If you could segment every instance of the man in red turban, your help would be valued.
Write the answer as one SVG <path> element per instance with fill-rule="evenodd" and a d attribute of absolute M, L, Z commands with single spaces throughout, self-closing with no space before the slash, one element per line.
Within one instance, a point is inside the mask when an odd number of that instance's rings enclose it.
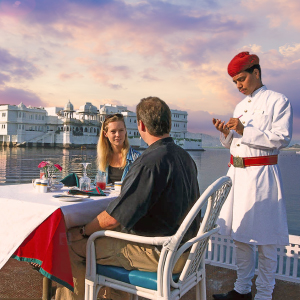
<path fill-rule="evenodd" d="M 226 124 L 218 119 L 213 119 L 213 124 L 220 133 L 220 139 L 223 146 L 230 149 L 231 156 L 228 174 L 232 179 L 233 185 L 229 195 L 221 211 L 218 222 L 220 229 L 219 233 L 223 235 L 229 235 L 233 238 L 236 251 L 237 277 L 233 290 L 225 294 L 213 294 L 214 299 L 221 300 L 237 300 L 241 299 L 252 300 L 251 287 L 255 269 L 255 257 L 256 245 L 258 250 L 258 276 L 256 280 L 256 291 L 255 300 L 271 300 L 275 282 L 275 274 L 277 267 L 277 245 L 289 245 L 289 240 L 285 204 L 279 167 L 277 161 L 280 148 L 288 147 L 292 134 L 292 109 L 289 100 L 282 94 L 269 90 L 262 84 L 259 58 L 254 54 L 247 52 L 241 52 L 232 59 L 228 66 L 228 72 L 239 91 L 246 96 L 235 108 L 233 116 Z"/>

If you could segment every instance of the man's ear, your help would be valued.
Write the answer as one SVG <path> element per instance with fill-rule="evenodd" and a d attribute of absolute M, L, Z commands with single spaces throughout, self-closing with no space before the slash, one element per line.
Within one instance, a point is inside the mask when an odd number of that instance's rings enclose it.
<path fill-rule="evenodd" d="M 260 79 L 260 73 L 258 69 L 254 69 L 253 71 L 256 78 L 259 79 Z"/>
<path fill-rule="evenodd" d="M 139 124 L 141 131 L 146 132 L 146 128 L 144 122 L 143 124 L 142 120 L 139 120 Z"/>

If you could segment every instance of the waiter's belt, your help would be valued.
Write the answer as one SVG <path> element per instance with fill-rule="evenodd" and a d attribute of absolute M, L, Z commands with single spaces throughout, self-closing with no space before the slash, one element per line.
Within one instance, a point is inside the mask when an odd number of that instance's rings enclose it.
<path fill-rule="evenodd" d="M 277 164 L 278 160 L 278 155 L 265 156 L 251 157 L 235 157 L 231 155 L 230 160 L 230 164 L 234 166 L 234 167 L 245 168 L 243 167 L 255 166 L 272 165 Z"/>

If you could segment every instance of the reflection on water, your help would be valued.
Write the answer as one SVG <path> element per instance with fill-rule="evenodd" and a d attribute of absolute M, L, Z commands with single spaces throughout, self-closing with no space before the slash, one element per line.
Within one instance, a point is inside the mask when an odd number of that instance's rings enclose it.
<path fill-rule="evenodd" d="M 97 168 L 96 165 L 96 150 L 88 149 L 73 149 L 69 150 L 65 149 L 27 148 L 0 148 L 0 184 L 10 184 L 29 183 L 34 178 L 39 178 L 39 170 L 37 167 L 40 162 L 44 160 L 51 161 L 54 163 L 60 164 L 63 168 L 62 172 L 58 172 L 55 174 L 62 178 L 70 173 L 74 172 L 82 177 L 83 169 L 81 162 L 90 162 L 91 164 L 87 169 L 87 175 L 92 178 L 95 176 Z"/>
<path fill-rule="evenodd" d="M 90 178 L 94 178 L 97 170 L 96 161 L 96 149 L 74 149 L 44 148 L 8 148 L 0 147 L 0 189 L 2 184 L 11 184 L 30 183 L 33 178 L 39 178 L 39 173 L 38 164 L 45 159 L 60 164 L 63 168 L 62 173 L 57 173 L 62 178 L 70 173 L 74 172 L 82 177 L 83 168 L 80 163 L 85 162 L 91 163 L 87 169 L 87 174 Z M 300 165 L 300 155 L 296 155 L 294 151 L 282 151 L 279 157 L 279 163 L 281 170 L 286 200 L 289 230 L 290 234 L 300 235 L 300 223 L 299 219 L 300 211 L 299 201 L 300 193 L 299 175 Z M 229 153 L 228 149 L 207 149 L 205 152 L 195 151 L 189 152 L 195 161 L 198 169 L 198 179 L 201 193 L 205 190 L 208 185 L 221 176 L 226 175 L 228 169 Z"/>

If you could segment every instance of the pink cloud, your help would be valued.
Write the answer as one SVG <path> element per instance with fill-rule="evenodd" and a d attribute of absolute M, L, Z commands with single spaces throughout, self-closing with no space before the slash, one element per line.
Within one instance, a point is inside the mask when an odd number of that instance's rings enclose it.
<path fill-rule="evenodd" d="M 131 69 L 128 67 L 124 65 L 112 65 L 104 63 L 103 64 L 95 62 L 93 64 L 88 66 L 88 71 L 95 81 L 99 82 L 104 85 L 109 87 L 112 89 L 122 89 L 124 88 L 121 84 L 112 82 L 117 78 L 121 78 L 126 79 L 130 77 L 131 73 Z"/>
<path fill-rule="evenodd" d="M 59 79 L 63 81 L 70 80 L 74 79 L 83 78 L 84 76 L 76 72 L 72 72 L 74 73 L 60 73 L 59 75 Z"/>
<path fill-rule="evenodd" d="M 4 88 L 5 89 L 0 90 L 0 94 L 1 104 L 5 104 L 16 105 L 20 104 L 22 101 L 26 106 L 30 106 L 29 105 L 38 107 L 41 106 L 45 106 L 45 104 L 42 99 L 40 99 L 37 95 L 30 91 L 8 87 Z"/>
<path fill-rule="evenodd" d="M 249 11 L 255 11 L 255 13 L 260 15 L 269 20 L 269 24 L 270 28 L 275 28 L 284 27 L 288 25 L 299 30 L 300 28 L 300 18 L 299 20 L 300 2 L 297 0 L 291 0 L 287 1 L 283 0 L 255 0 L 251 1 L 242 1 L 242 5 Z"/>
<path fill-rule="evenodd" d="M 32 63 L 28 60 L 11 55 L 7 49 L 0 48 L 0 82 L 2 76 L 2 84 L 5 80 L 7 82 L 13 80 L 31 80 L 36 76 L 41 74 L 41 71 Z"/>
<path fill-rule="evenodd" d="M 4 15 L 12 17 L 17 19 L 25 17 L 31 12 L 34 10 L 35 6 L 36 5 L 35 0 L 24 0 L 20 1 L 10 0 L 3 0 L 0 4 L 0 15 Z"/>
<path fill-rule="evenodd" d="M 138 75 L 143 79 L 147 81 L 151 81 L 149 82 L 156 81 L 160 81 L 163 79 L 160 79 L 156 76 L 159 72 L 153 68 L 147 68 L 141 72 L 140 71 Z"/>
<path fill-rule="evenodd" d="M 251 30 L 251 24 L 234 18 L 218 12 L 202 9 L 195 10 L 187 6 L 176 5 L 162 1 L 150 2 L 143 2 L 133 5 L 120 1 L 102 1 L 98 2 L 90 1 L 69 1 L 65 0 L 57 1 L 44 0 L 36 2 L 36 7 L 26 20 L 31 27 L 40 30 L 40 34 L 64 39 L 71 45 L 80 49 L 103 55 L 108 55 L 113 51 L 117 50 L 124 53 L 135 53 L 145 57 L 159 57 L 164 65 L 171 67 L 177 67 L 178 61 L 198 63 L 200 58 L 206 58 L 206 53 L 213 49 L 217 51 L 238 42 L 242 34 Z M 199 37 L 208 35 L 212 37 L 211 41 Z M 199 40 L 195 47 L 193 40 Z"/>

